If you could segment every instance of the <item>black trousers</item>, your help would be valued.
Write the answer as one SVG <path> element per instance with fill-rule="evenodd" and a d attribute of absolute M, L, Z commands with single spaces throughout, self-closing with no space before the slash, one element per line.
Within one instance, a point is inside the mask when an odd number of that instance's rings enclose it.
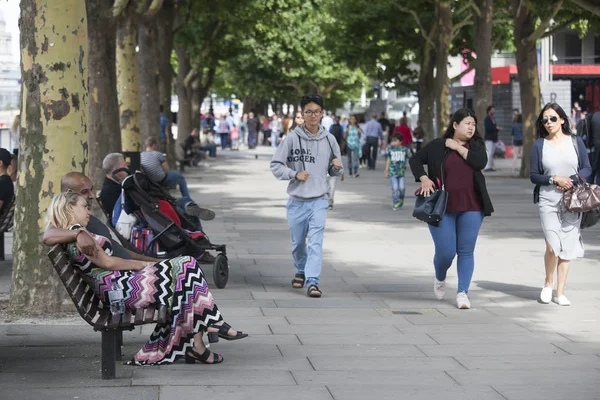
<path fill-rule="evenodd" d="M 376 165 L 377 156 L 379 147 L 379 138 L 377 137 L 367 137 L 367 141 L 366 142 L 368 150 L 368 167 L 371 169 L 375 169 Z"/>

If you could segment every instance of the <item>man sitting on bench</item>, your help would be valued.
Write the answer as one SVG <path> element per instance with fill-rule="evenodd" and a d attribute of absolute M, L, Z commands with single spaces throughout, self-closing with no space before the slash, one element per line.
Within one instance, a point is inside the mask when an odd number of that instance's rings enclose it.
<path fill-rule="evenodd" d="M 217 152 L 217 147 L 214 143 L 210 143 L 202 144 L 199 137 L 199 129 L 195 128 L 185 142 L 185 152 L 190 151 L 193 156 L 195 161 L 199 161 L 201 156 L 201 152 L 208 152 L 209 159 L 215 159 Z"/>
<path fill-rule="evenodd" d="M 70 243 L 76 241 L 79 248 L 86 254 L 95 254 L 96 248 L 96 244 L 94 240 L 86 231 L 68 230 L 51 227 L 45 231 L 43 238 L 43 244 L 50 246 Z M 131 259 L 141 261 L 147 261 L 158 262 L 158 259 L 146 256 L 124 248 L 117 238 L 112 236 L 110 229 L 97 218 L 91 215 L 88 224 L 86 228 L 89 232 L 109 238 L 112 244 L 114 256 L 126 259 Z M 90 207 L 95 198 L 91 180 L 86 176 L 78 172 L 70 172 L 62 177 L 61 182 L 61 191 L 64 192 L 70 190 L 86 198 Z"/>

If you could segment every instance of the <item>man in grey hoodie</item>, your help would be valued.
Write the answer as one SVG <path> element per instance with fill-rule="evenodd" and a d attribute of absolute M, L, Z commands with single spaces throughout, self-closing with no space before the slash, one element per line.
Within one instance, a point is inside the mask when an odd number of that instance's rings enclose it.
<path fill-rule="evenodd" d="M 306 282 L 308 297 L 321 297 L 322 293 L 318 287 L 322 265 L 322 245 L 328 205 L 329 185 L 327 179 L 328 172 L 331 176 L 341 176 L 343 172 L 340 149 L 334 137 L 319 124 L 323 111 L 323 97 L 316 95 L 307 95 L 301 99 L 301 108 L 305 123 L 295 128 L 277 148 L 270 165 L 273 175 L 279 180 L 290 180 L 287 190 L 289 197 L 287 205 L 287 215 L 292 241 L 292 254 L 296 271 L 292 284 L 293 288 L 302 288 Z"/>

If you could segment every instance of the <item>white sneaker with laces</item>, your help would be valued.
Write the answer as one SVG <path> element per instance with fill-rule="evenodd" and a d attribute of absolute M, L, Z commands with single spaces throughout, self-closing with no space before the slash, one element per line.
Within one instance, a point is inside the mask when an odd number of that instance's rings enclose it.
<path fill-rule="evenodd" d="M 445 281 L 439 281 L 435 278 L 434 285 L 434 293 L 435 297 L 439 300 L 443 300 L 445 293 L 446 289 L 446 285 Z"/>
<path fill-rule="evenodd" d="M 467 295 L 465 292 L 459 292 L 457 295 L 457 307 L 460 309 L 470 309 L 471 305 Z"/>
<path fill-rule="evenodd" d="M 561 306 L 570 306 L 571 304 L 571 303 L 565 295 L 563 295 L 556 297 L 556 295 L 553 299 L 554 302 Z"/>
<path fill-rule="evenodd" d="M 540 301 L 545 304 L 551 303 L 553 291 L 552 287 L 544 287 L 541 292 L 540 295 Z"/>

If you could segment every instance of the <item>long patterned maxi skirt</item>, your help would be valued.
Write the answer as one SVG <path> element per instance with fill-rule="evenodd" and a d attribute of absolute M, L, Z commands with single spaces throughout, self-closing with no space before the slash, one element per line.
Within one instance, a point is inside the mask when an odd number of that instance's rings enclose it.
<path fill-rule="evenodd" d="M 185 256 L 159 262 L 138 271 L 113 271 L 100 277 L 96 276 L 97 291 L 103 299 L 107 300 L 113 275 L 117 277 L 123 288 L 125 307 L 129 309 L 145 308 L 151 305 L 168 305 L 168 324 L 157 324 L 150 337 L 129 363 L 139 365 L 154 365 L 169 364 L 184 356 L 187 349 L 193 346 L 193 336 L 200 331 L 205 332 L 207 328 L 222 319 L 199 264 L 191 257 Z"/>

